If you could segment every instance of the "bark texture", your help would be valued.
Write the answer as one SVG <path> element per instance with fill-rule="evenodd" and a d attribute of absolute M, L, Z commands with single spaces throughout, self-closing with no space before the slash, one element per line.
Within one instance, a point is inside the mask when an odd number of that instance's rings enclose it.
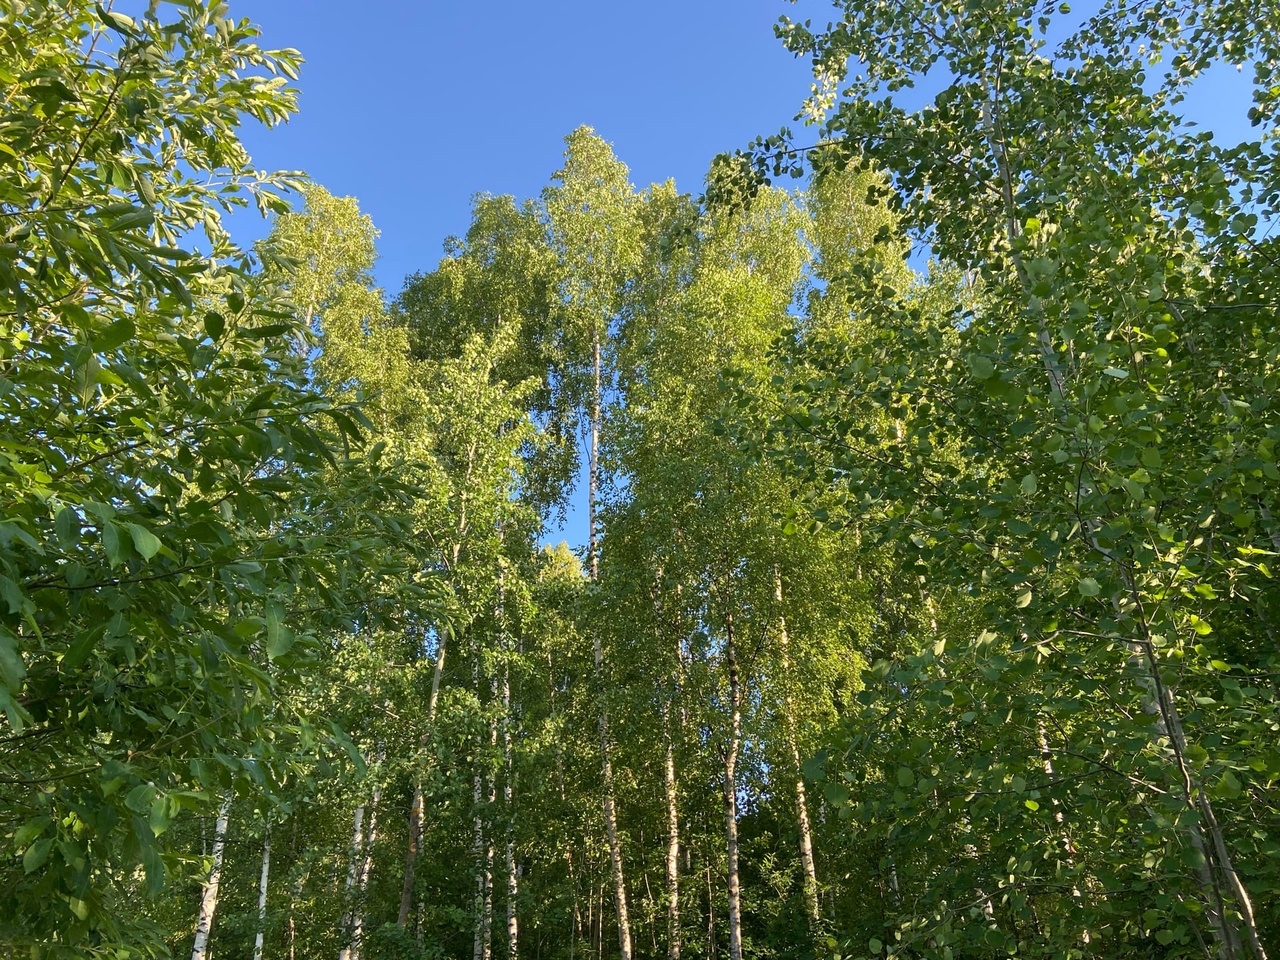
<path fill-rule="evenodd" d="M 208 953 L 208 945 L 218 901 L 230 812 L 234 794 L 229 790 L 224 796 L 216 821 L 210 872 L 203 886 L 200 907 L 196 927 L 191 960 L 206 960 Z"/>
<path fill-rule="evenodd" d="M 271 850 L 271 836 L 269 828 L 264 838 L 259 888 L 258 913 L 258 921 L 255 939 L 254 960 L 262 960 L 263 955 Z"/>

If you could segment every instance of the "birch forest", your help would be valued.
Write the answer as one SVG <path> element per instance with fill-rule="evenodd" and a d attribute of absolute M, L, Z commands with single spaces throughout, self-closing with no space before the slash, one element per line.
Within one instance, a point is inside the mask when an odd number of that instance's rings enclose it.
<path fill-rule="evenodd" d="M 1063 958 L 1261 960 L 1280 951 L 1280 241 L 1272 234 L 1280 198 L 1280 9 L 1273 0 L 1107 0 L 1079 14 L 1057 0 L 845 0 L 775 28 L 780 43 L 814 67 L 801 125 L 707 158 L 704 183 L 637 185 L 613 147 L 586 125 L 566 134 L 562 164 L 533 196 L 478 195 L 468 228 L 392 292 L 373 283 L 379 231 L 358 204 L 298 174 L 258 171 L 242 139 L 242 124 L 279 125 L 298 108 L 300 52 L 266 49 L 232 2 L 166 0 L 132 16 L 86 0 L 0 0 L 0 955 L 38 960 L 638 960 Z M 1254 140 L 1225 145 L 1184 121 L 1181 98 L 1212 67 L 1252 75 Z M 225 214 L 244 205 L 269 218 L 264 241 L 238 244 Z M 565 517 L 585 519 L 585 543 L 554 542 Z"/>

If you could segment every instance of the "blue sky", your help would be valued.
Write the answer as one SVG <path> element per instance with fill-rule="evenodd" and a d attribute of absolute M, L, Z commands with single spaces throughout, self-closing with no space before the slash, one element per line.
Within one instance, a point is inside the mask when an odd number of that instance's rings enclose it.
<path fill-rule="evenodd" d="M 472 196 L 480 192 L 536 196 L 562 161 L 563 137 L 582 123 L 593 126 L 629 167 L 637 187 L 673 177 L 682 190 L 698 193 L 710 158 L 789 125 L 810 88 L 809 65 L 790 56 L 773 36 L 773 24 L 784 14 L 824 23 L 835 10 L 822 0 L 807 0 L 799 7 L 784 0 L 652 0 L 629 4 L 563 0 L 523 3 L 489 0 L 454 3 L 371 0 L 356 4 L 324 0 L 231 0 L 230 11 L 259 25 L 264 47 L 297 47 L 307 59 L 300 80 L 301 112 L 285 126 L 269 131 L 248 127 L 245 138 L 259 168 L 304 170 L 334 194 L 355 196 L 381 232 L 377 281 L 394 297 L 408 274 L 435 268 L 446 237 L 466 232 Z M 1248 137 L 1249 78 L 1226 69 L 1214 71 L 1189 98 L 1186 112 L 1232 142 Z M 267 226 L 253 215 L 237 215 L 232 227 L 243 244 L 263 235 Z M 572 543 L 586 540 L 584 510 L 576 509 L 564 532 Z"/>
<path fill-rule="evenodd" d="M 357 4 L 312 0 L 232 0 L 231 13 L 260 25 L 264 47 L 296 46 L 307 60 L 300 79 L 301 111 L 285 128 L 248 134 L 251 151 L 260 168 L 302 168 L 333 193 L 356 196 L 382 232 L 377 280 L 394 295 L 406 274 L 435 267 L 445 237 L 465 232 L 474 193 L 536 195 L 561 164 L 564 135 L 585 122 L 612 143 L 638 186 L 674 177 L 682 190 L 698 192 L 710 157 L 788 124 L 809 89 L 807 64 L 790 56 L 773 37 L 772 23 L 791 6 L 778 0 L 655 0 L 625 4 L 561 0 L 542 2 L 413 3 L 372 0 Z"/>
<path fill-rule="evenodd" d="M 826 20 L 836 9 L 818 0 L 648 0 L 643 3 L 604 3 L 579 0 L 437 2 L 302 0 L 231 0 L 231 13 L 260 25 L 264 47 L 295 46 L 307 60 L 301 78 L 301 112 L 286 126 L 271 131 L 249 128 L 246 139 L 260 168 L 303 169 L 334 194 L 356 196 L 382 232 L 377 280 L 393 296 L 408 273 L 434 268 L 446 237 L 466 231 L 472 195 L 481 192 L 533 196 L 560 165 L 564 135 L 587 123 L 614 146 L 638 186 L 674 177 L 681 189 L 698 193 L 709 159 L 791 122 L 810 87 L 808 64 L 789 55 L 773 35 L 773 24 L 783 14 Z M 1224 70 L 1215 72 L 1192 97 L 1187 109 L 1227 138 L 1246 137 L 1249 78 Z M 247 242 L 263 232 L 262 225 L 237 216 L 236 229 Z"/>

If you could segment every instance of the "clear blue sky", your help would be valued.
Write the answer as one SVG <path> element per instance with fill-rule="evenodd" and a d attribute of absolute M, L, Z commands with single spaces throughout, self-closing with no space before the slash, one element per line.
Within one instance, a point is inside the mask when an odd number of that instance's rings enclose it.
<path fill-rule="evenodd" d="M 789 124 L 809 90 L 809 65 L 790 56 L 773 36 L 772 26 L 783 13 L 824 23 L 835 10 L 823 0 L 807 0 L 799 7 L 783 0 L 648 0 L 640 4 L 579 0 L 438 2 L 302 0 L 230 0 L 231 13 L 260 25 L 264 47 L 297 47 L 307 60 L 300 79 L 301 111 L 288 125 L 269 131 L 248 127 L 245 138 L 259 168 L 304 170 L 334 194 L 356 196 L 381 232 L 377 281 L 394 297 L 408 273 L 435 268 L 446 236 L 466 232 L 472 195 L 484 193 L 536 196 L 562 162 L 563 136 L 585 122 L 612 144 L 639 187 L 673 177 L 682 190 L 698 193 L 710 158 Z M 1201 83 L 1186 111 L 1232 142 L 1248 137 L 1249 77 L 1221 69 Z M 266 226 L 253 215 L 237 215 L 233 228 L 243 244 L 265 234 Z M 584 511 L 579 504 L 563 532 L 572 543 L 586 541 Z"/>
<path fill-rule="evenodd" d="M 790 56 L 772 34 L 779 15 L 812 16 L 821 24 L 837 11 L 823 0 L 649 0 L 639 3 L 546 0 L 540 3 L 482 0 L 454 3 L 395 0 L 230 0 L 231 13 L 260 25 L 264 47 L 297 47 L 307 60 L 300 80 L 301 112 L 288 125 L 269 132 L 249 127 L 247 141 L 260 168 L 303 169 L 334 194 L 356 196 L 382 232 L 377 280 L 393 296 L 408 273 L 435 267 L 445 237 L 466 231 L 471 197 L 478 192 L 535 196 L 560 164 L 564 135 L 587 123 L 614 146 L 638 187 L 673 177 L 684 191 L 699 192 L 710 157 L 789 124 L 809 89 L 809 65 Z M 1224 69 L 1208 79 L 1188 108 L 1227 139 L 1247 137 L 1248 80 Z M 236 230 L 246 242 L 261 234 L 262 225 L 237 216 Z"/>
<path fill-rule="evenodd" d="M 264 47 L 296 46 L 307 60 L 300 78 L 301 112 L 284 128 L 247 136 L 255 161 L 261 168 L 302 168 L 334 194 L 356 196 L 382 232 L 378 281 L 393 295 L 409 272 L 434 268 L 445 237 L 466 231 L 471 197 L 478 192 L 535 196 L 561 164 L 564 135 L 585 122 L 613 145 L 639 187 L 674 176 L 681 189 L 698 193 L 710 158 L 790 122 L 809 88 L 808 66 L 789 55 L 773 37 L 772 24 L 793 7 L 778 0 L 652 0 L 637 4 L 555 0 L 544 2 L 407 3 L 390 0 L 338 3 L 327 0 L 231 0 L 231 13 L 260 25 Z"/>

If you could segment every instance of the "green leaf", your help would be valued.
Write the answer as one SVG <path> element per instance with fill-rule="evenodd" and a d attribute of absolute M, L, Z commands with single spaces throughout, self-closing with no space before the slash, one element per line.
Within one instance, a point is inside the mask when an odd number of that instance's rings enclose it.
<path fill-rule="evenodd" d="M 94 648 L 102 631 L 86 628 L 81 630 L 69 646 L 67 651 L 62 660 L 63 669 L 69 671 L 74 670 L 84 663 Z"/>
<path fill-rule="evenodd" d="M 1024 802 L 1024 806 L 1029 810 L 1033 812 L 1038 811 L 1040 806 L 1036 800 L 1030 799 L 1026 799 Z"/>
<path fill-rule="evenodd" d="M 121 539 L 117 525 L 113 522 L 107 521 L 102 525 L 101 537 L 104 550 L 108 559 L 109 566 L 113 568 L 123 562 L 127 554 L 127 548 Z"/>
<path fill-rule="evenodd" d="M 225 329 L 226 323 L 224 318 L 221 314 L 210 311 L 205 314 L 203 322 L 206 333 L 209 338 L 216 341 L 220 338 Z"/>
<path fill-rule="evenodd" d="M 144 560 L 151 560 L 161 548 L 161 541 L 152 533 L 144 527 L 135 523 L 129 523 L 128 527 L 134 547 Z"/>
<path fill-rule="evenodd" d="M 1099 595 L 1101 589 L 1097 580 L 1091 577 L 1087 577 L 1080 580 L 1078 584 L 1078 589 L 1081 595 L 1088 597 L 1095 597 Z"/>
<path fill-rule="evenodd" d="M 1021 492 L 1025 495 L 1029 496 L 1035 494 L 1037 490 L 1037 480 L 1035 474 L 1029 473 L 1023 477 L 1020 486 Z"/>
<path fill-rule="evenodd" d="M 52 823 L 52 818 L 46 815 L 41 815 L 26 822 L 14 833 L 13 846 L 15 850 L 22 850 L 48 828 Z"/>
<path fill-rule="evenodd" d="M 1113 367 L 1106 367 L 1103 372 L 1107 376 L 1118 379 L 1127 379 L 1129 375 L 1129 371 L 1121 368 Z"/>
<path fill-rule="evenodd" d="M 129 809 L 141 814 L 149 811 L 151 799 L 156 789 L 150 784 L 137 784 L 125 797 L 125 806 Z"/>
<path fill-rule="evenodd" d="M 75 544 L 77 531 L 78 517 L 75 511 L 70 506 L 63 506 L 58 512 L 55 519 L 55 534 L 61 547 L 66 550 Z"/>
<path fill-rule="evenodd" d="M 15 694 L 19 692 L 26 673 L 26 667 L 20 651 L 20 643 L 17 636 L 0 626 L 0 680 L 8 690 Z"/>
<path fill-rule="evenodd" d="M 40 868 L 47 861 L 54 842 L 54 838 L 44 838 L 36 841 L 27 847 L 22 859 L 24 871 L 29 874 Z"/>
<path fill-rule="evenodd" d="M 915 776 L 913 771 L 909 767 L 899 767 L 897 774 L 897 783 L 904 788 L 909 788 L 915 783 Z"/>
<path fill-rule="evenodd" d="M 163 860 L 158 850 L 151 844 L 145 844 L 142 848 L 142 858 L 147 890 L 153 896 L 157 894 L 164 888 L 166 872 Z"/>
<path fill-rule="evenodd" d="M 0 594 L 6 602 L 9 614 L 21 614 L 26 606 L 26 599 L 21 587 L 9 577 L 0 576 Z"/>
<path fill-rule="evenodd" d="M 284 612 L 282 605 L 275 599 L 267 601 L 265 613 L 266 635 L 266 650 L 268 657 L 274 660 L 286 654 L 293 647 L 295 640 L 295 634 L 283 624 Z"/>
<path fill-rule="evenodd" d="M 170 821 L 168 798 L 162 795 L 157 795 L 152 801 L 150 808 L 149 823 L 152 833 L 156 837 L 161 836 L 168 828 Z"/>
<path fill-rule="evenodd" d="M 990 379 L 995 374 L 995 367 L 993 362 L 989 358 L 979 355 L 969 355 L 966 359 L 971 373 L 975 379 L 982 380 Z"/>
<path fill-rule="evenodd" d="M 105 352 L 113 350 L 134 337 L 136 333 L 135 325 L 130 317 L 125 316 L 118 319 L 96 338 L 94 344 L 96 349 Z"/>

